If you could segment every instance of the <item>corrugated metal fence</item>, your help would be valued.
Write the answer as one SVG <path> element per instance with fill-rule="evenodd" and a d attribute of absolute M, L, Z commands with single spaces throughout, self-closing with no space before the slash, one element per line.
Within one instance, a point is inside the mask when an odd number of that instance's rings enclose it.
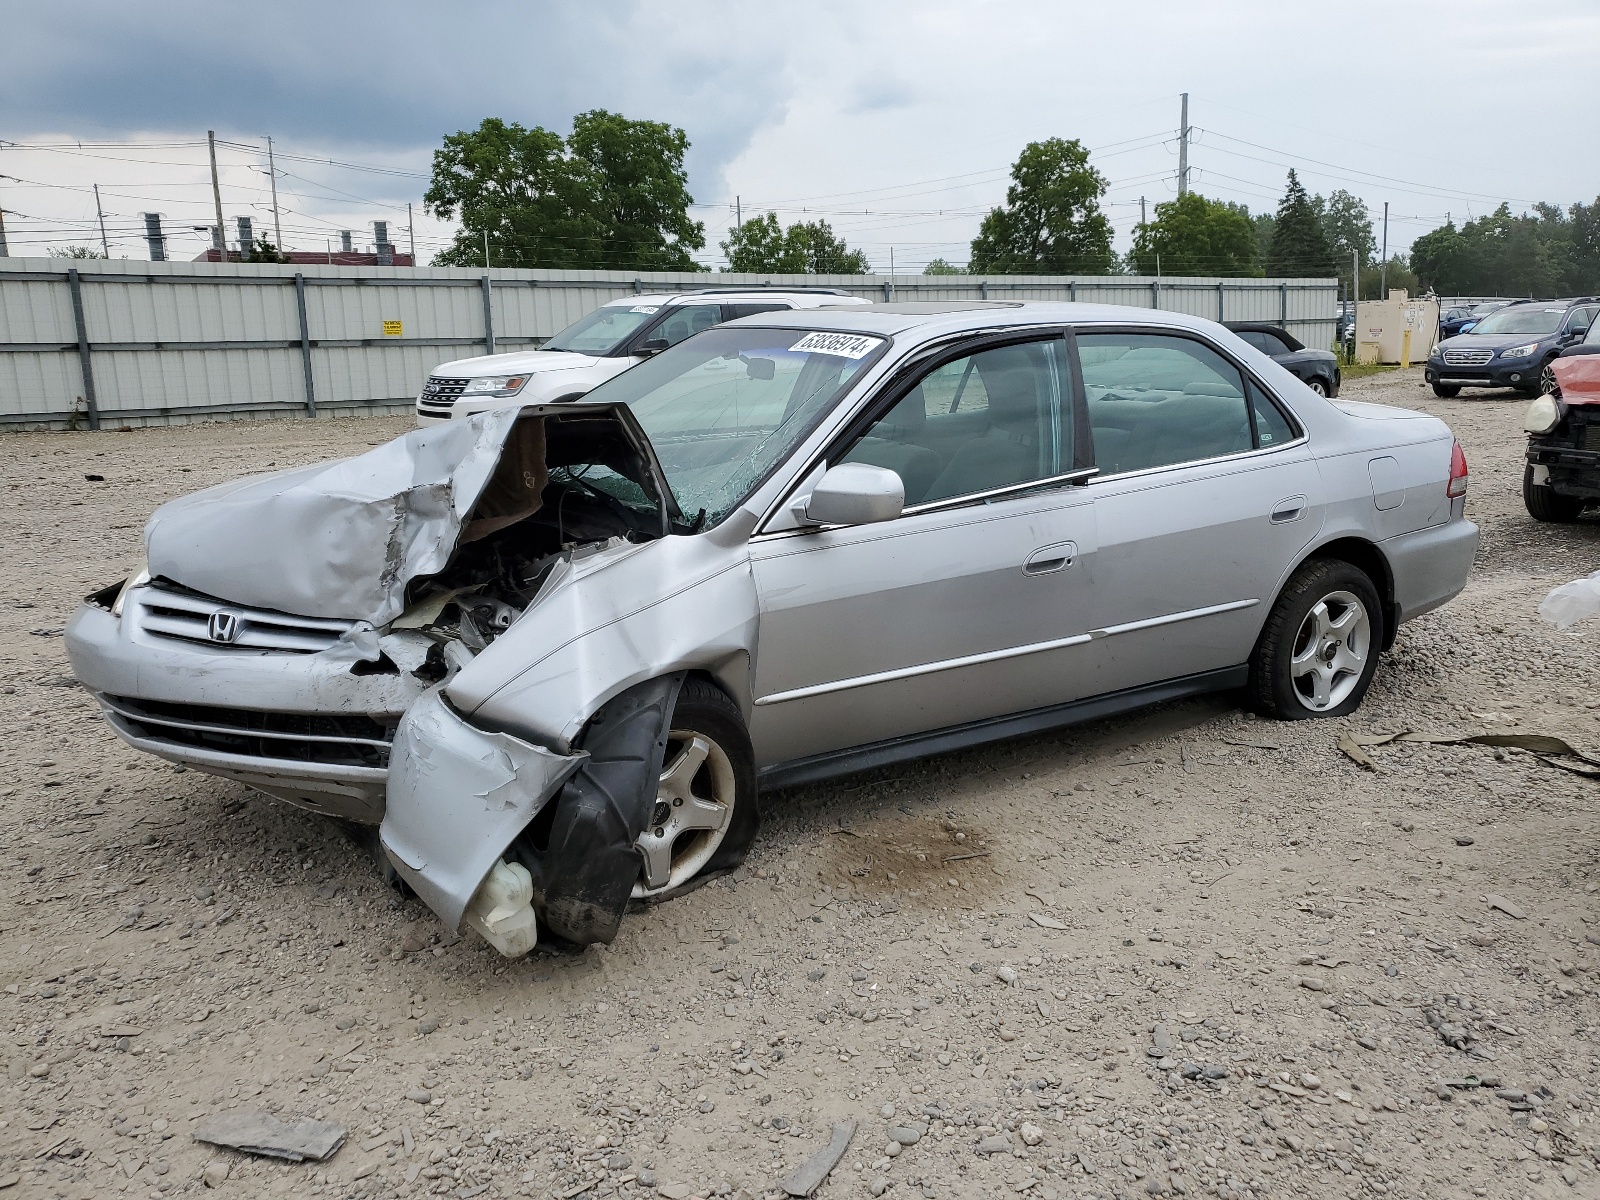
<path fill-rule="evenodd" d="M 1133 277 L 809 276 L 437 268 L 374 268 L 0 258 L 0 428 L 122 426 L 270 415 L 400 411 L 407 408 L 432 366 L 451 359 L 534 346 L 607 300 L 648 292 L 714 287 L 827 286 L 879 300 L 1072 300 L 1174 310 L 1214 319 L 1267 321 L 1282 324 L 1308 345 L 1327 346 L 1334 341 L 1337 287 L 1334 279 L 1157 279 Z"/>

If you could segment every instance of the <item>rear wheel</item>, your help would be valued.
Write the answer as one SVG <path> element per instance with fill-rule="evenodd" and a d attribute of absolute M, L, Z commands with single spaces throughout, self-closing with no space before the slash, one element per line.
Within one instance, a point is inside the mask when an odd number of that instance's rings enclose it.
<path fill-rule="evenodd" d="M 691 678 L 684 683 L 673 712 L 655 806 L 648 824 L 636 843 L 642 858 L 641 875 L 632 892 L 635 899 L 667 897 L 681 890 L 702 875 L 728 869 L 741 863 L 759 828 L 754 757 L 750 739 L 736 705 L 722 691 L 706 680 Z"/>
<path fill-rule="evenodd" d="M 1320 396 L 1325 397 L 1329 395 L 1329 389 L 1327 383 L 1320 377 L 1314 377 L 1307 381 L 1307 385 L 1312 391 Z"/>
<path fill-rule="evenodd" d="M 1461 393 L 1461 385 L 1451 385 L 1435 382 L 1432 386 L 1433 391 L 1436 396 L 1442 398 L 1455 398 Z"/>
<path fill-rule="evenodd" d="M 1377 592 L 1367 574 L 1344 561 L 1319 559 L 1306 562 L 1289 581 L 1275 603 L 1252 655 L 1248 688 L 1256 707 L 1264 714 L 1284 720 L 1345 716 L 1358 708 L 1373 678 L 1384 637 L 1384 616 Z"/>
<path fill-rule="evenodd" d="M 1547 484 L 1534 483 L 1534 467 L 1530 464 L 1524 468 L 1523 493 L 1526 509 L 1535 520 L 1547 523 L 1572 523 L 1577 521 L 1586 503 L 1583 499 L 1562 495 Z"/>

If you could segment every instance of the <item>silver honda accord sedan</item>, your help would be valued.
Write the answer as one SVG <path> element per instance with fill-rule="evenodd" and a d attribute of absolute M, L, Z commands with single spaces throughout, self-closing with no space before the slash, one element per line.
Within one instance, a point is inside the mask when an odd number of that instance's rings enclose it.
<path fill-rule="evenodd" d="M 1478 530 L 1463 517 L 1467 464 L 1447 425 L 1417 412 L 1326 399 L 1217 324 L 1170 313 L 1093 305 L 946 303 L 773 313 L 718 326 L 672 347 L 572 403 L 514 406 L 409 434 L 352 459 L 247 478 L 167 503 L 148 522 L 144 571 L 89 598 L 67 630 L 72 667 L 128 744 L 344 820 L 374 825 L 392 868 L 451 929 L 466 924 L 508 956 L 547 936 L 578 943 L 611 940 L 631 899 L 667 895 L 739 862 L 756 834 L 760 791 L 1094 719 L 1180 696 L 1226 689 L 1278 720 L 1345 716 L 1359 705 L 1398 626 L 1458 594 L 1474 559 Z"/>

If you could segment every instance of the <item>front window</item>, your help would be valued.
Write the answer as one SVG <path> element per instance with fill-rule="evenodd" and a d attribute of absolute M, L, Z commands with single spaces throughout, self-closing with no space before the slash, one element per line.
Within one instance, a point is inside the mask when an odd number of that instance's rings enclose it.
<path fill-rule="evenodd" d="M 597 356 L 607 355 L 619 347 L 658 314 L 660 306 L 648 304 L 607 306 L 599 308 L 550 338 L 540 349 L 572 352 Z"/>
<path fill-rule="evenodd" d="M 1480 321 L 1473 329 L 1474 334 L 1495 335 L 1499 334 L 1516 335 L 1547 335 L 1555 332 L 1566 312 L 1565 308 L 1523 307 L 1519 307 L 1499 310 Z"/>
<path fill-rule="evenodd" d="M 703 526 L 714 525 L 729 514 L 794 448 L 838 398 L 887 347 L 887 339 L 871 335 L 756 327 L 716 327 L 661 353 L 590 392 L 586 401 L 627 403 L 653 445 L 685 519 L 692 521 L 704 510 Z"/>

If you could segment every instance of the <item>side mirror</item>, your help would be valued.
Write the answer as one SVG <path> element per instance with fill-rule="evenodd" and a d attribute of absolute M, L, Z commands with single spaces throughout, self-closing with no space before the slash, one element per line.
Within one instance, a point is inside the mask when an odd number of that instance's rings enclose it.
<path fill-rule="evenodd" d="M 653 338 L 639 343 L 632 351 L 632 355 L 648 357 L 652 356 L 669 348 L 669 343 L 663 338 Z"/>
<path fill-rule="evenodd" d="M 904 484 L 898 474 L 885 468 L 858 463 L 843 463 L 829 469 L 818 482 L 805 506 L 803 515 L 808 522 L 819 525 L 860 525 L 892 520 L 900 516 L 904 506 Z"/>

